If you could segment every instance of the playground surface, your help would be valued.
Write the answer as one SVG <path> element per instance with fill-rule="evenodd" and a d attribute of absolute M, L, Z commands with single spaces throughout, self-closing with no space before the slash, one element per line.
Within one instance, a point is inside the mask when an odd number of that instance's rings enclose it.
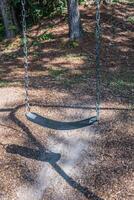
<path fill-rule="evenodd" d="M 103 29 L 103 37 L 101 61 L 102 68 L 101 99 L 101 106 L 100 123 L 80 129 L 72 130 L 55 130 L 39 126 L 27 120 L 25 116 L 24 96 L 23 79 L 24 71 L 22 63 L 22 56 L 20 46 L 20 39 L 17 38 L 10 43 L 6 41 L 0 45 L 1 50 L 0 77 L 0 200 L 93 200 L 132 200 L 134 197 L 133 181 L 134 183 L 133 172 L 134 168 L 133 161 L 134 144 L 133 133 L 133 79 L 132 75 L 133 49 L 133 42 L 132 27 L 126 19 L 133 10 L 132 6 L 125 7 L 119 4 L 114 6 L 114 10 L 116 18 L 112 19 L 108 18 L 109 14 L 113 9 L 109 10 L 106 15 L 102 9 Z M 67 26 L 64 19 L 55 19 L 32 29 L 32 38 L 43 34 L 43 30 L 47 28 L 49 32 L 54 35 L 54 39 L 46 41 L 38 40 L 35 42 L 31 37 L 30 58 L 30 90 L 31 110 L 49 119 L 57 120 L 60 122 L 67 122 L 81 120 L 88 118 L 95 115 L 95 65 L 94 61 L 95 55 L 93 33 L 94 21 L 94 8 L 92 11 L 82 7 L 82 18 L 86 33 L 84 39 L 83 45 L 79 44 L 67 44 Z M 111 21 L 116 23 L 111 25 Z"/>
<path fill-rule="evenodd" d="M 102 104 L 101 119 L 100 124 L 87 127 L 75 130 L 53 130 L 41 127 L 26 120 L 24 112 L 24 107 L 21 103 L 23 102 L 23 90 L 19 88 L 4 88 L 0 90 L 2 99 L 0 105 L 1 109 L 0 116 L 1 120 L 0 127 L 1 138 L 0 139 L 1 146 L 0 147 L 1 160 L 0 164 L 1 192 L 1 200 L 13 199 L 26 200 L 30 199 L 34 200 L 45 199 L 76 199 L 80 200 L 89 199 L 121 199 L 132 199 L 133 191 L 133 181 L 132 177 L 133 165 L 132 159 L 133 139 L 132 112 L 128 110 L 123 106 L 112 104 Z M 91 104 L 80 105 L 75 108 L 71 108 L 71 102 L 67 107 L 61 106 L 61 102 L 54 106 L 55 101 L 47 94 L 46 102 L 52 100 L 47 106 L 33 106 L 32 110 L 46 117 L 53 119 L 57 119 L 60 121 L 72 121 L 87 118 L 94 113 L 94 106 Z M 58 94 L 59 99 L 64 101 L 64 95 Z M 36 90 L 35 93 L 41 96 L 42 92 Z M 48 152 L 48 159 L 46 159 L 46 152 Z M 53 159 L 57 161 L 53 163 Z M 4 94 L 6 90 L 7 95 Z"/>

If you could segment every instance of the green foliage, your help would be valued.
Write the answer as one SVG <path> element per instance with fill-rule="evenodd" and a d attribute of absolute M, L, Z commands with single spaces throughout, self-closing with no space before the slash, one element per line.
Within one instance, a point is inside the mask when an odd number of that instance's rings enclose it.
<path fill-rule="evenodd" d="M 64 11 L 67 6 L 67 1 L 65 0 L 43 0 L 39 1 L 31 0 L 27 0 L 26 3 L 27 17 L 27 21 L 29 25 L 35 24 L 39 22 L 44 16 L 46 16 L 48 17 L 53 15 L 53 13 L 56 14 L 60 14 L 64 13 Z M 21 1 L 19 0 L 12 0 L 11 3 L 13 7 L 17 10 L 21 11 L 22 10 L 21 5 Z M 21 15 L 20 12 L 19 15 Z M 20 19 L 20 16 L 19 17 Z"/>
<path fill-rule="evenodd" d="M 75 40 L 71 40 L 73 41 L 69 41 L 68 45 L 70 49 L 71 48 L 75 48 L 79 46 L 79 42 Z"/>
<path fill-rule="evenodd" d="M 20 3 L 22 2 L 19 0 L 11 0 L 11 4 L 15 6 Z"/>
<path fill-rule="evenodd" d="M 54 39 L 54 37 L 52 33 L 45 33 L 41 34 L 39 37 L 38 35 L 38 40 L 42 40 L 41 41 L 45 40 L 49 40 Z"/>
<path fill-rule="evenodd" d="M 59 0 L 57 6 L 56 10 L 59 14 L 63 14 L 65 10 L 65 9 L 67 6 L 67 1 L 65 0 Z"/>
<path fill-rule="evenodd" d="M 54 39 L 54 37 L 52 33 L 48 33 L 46 32 L 38 36 L 37 37 L 32 43 L 32 46 L 40 46 L 42 41 L 46 40 L 50 40 Z"/>
<path fill-rule="evenodd" d="M 79 4 L 82 4 L 86 2 L 86 0 L 79 0 Z"/>
<path fill-rule="evenodd" d="M 67 8 L 67 0 L 37 0 L 39 1 L 31 0 L 27 0 L 26 3 L 25 8 L 26 6 L 26 11 L 27 25 L 30 26 L 34 24 L 38 24 L 37 23 L 46 16 L 48 17 L 52 17 L 57 14 L 63 15 L 65 12 Z M 11 0 L 10 3 L 10 5 L 14 8 L 17 19 L 17 20 L 20 24 L 21 27 L 21 22 L 22 18 L 21 13 L 22 9 L 21 0 Z M 41 37 L 42 40 L 47 40 L 52 39 L 52 35 L 51 34 L 47 34 Z M 16 32 L 16 28 L 17 27 L 13 26 L 9 28 L 13 30 Z M 84 0 L 79 0 L 79 2 L 80 4 L 86 1 Z M 1 33 L 2 31 L 0 29 L 0 36 L 1 38 Z"/>

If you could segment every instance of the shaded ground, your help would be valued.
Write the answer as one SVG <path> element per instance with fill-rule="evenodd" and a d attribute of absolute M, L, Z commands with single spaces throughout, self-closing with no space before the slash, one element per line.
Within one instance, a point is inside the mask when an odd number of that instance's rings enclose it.
<path fill-rule="evenodd" d="M 134 148 L 133 133 L 133 75 L 133 25 L 126 19 L 133 14 L 133 5 L 117 4 L 105 11 L 102 7 L 102 52 L 101 56 L 102 74 L 102 82 L 101 87 L 102 91 L 101 116 L 100 125 L 95 124 L 91 127 L 69 131 L 57 131 L 40 127 L 27 121 L 24 114 L 24 92 L 22 86 L 23 82 L 22 78 L 23 76 L 22 53 L 20 47 L 20 39 L 18 38 L 11 42 L 6 41 L 0 45 L 1 50 L 0 79 L 0 135 L 0 200 L 50 200 L 56 200 L 60 199 L 69 200 L 100 199 L 111 200 L 130 200 L 134 198 L 133 183 L 133 152 Z M 32 110 L 51 119 L 62 121 L 71 121 L 85 119 L 95 114 L 95 63 L 94 12 L 94 8 L 87 9 L 81 8 L 82 12 L 82 19 L 86 33 L 84 39 L 78 44 L 73 44 L 75 48 L 67 42 L 67 26 L 64 17 L 60 19 L 58 18 L 36 27 L 29 31 L 30 59 L 30 94 L 32 105 Z M 47 27 L 53 38 L 44 41 L 41 36 Z"/>

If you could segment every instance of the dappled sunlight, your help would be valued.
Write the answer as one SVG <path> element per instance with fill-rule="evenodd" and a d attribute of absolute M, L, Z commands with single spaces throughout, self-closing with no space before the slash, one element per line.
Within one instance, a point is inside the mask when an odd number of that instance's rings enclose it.
<path fill-rule="evenodd" d="M 56 65 L 58 64 L 59 66 L 61 64 L 62 68 L 64 66 L 69 68 L 69 66 L 74 66 L 72 65 L 76 66 L 79 65 L 77 66 L 85 64 L 84 63 L 84 62 L 82 59 L 81 61 L 79 57 L 77 60 L 77 57 L 72 57 L 74 56 L 70 57 L 72 56 L 68 57 L 62 57 L 64 58 L 60 57 L 52 61 L 51 64 Z M 64 61 L 64 64 L 61 63 L 63 63 Z"/>
<path fill-rule="evenodd" d="M 70 197 L 70 200 L 106 200 L 121 199 L 129 200 L 132 196 L 132 175 L 133 167 L 132 163 L 133 139 L 133 90 L 134 86 L 133 82 L 133 28 L 128 18 L 133 12 L 132 5 L 116 3 L 108 7 L 107 9 L 101 6 L 101 19 L 102 35 L 100 60 L 101 68 L 101 94 L 100 121 L 89 126 L 80 126 L 75 129 L 64 126 L 68 123 L 79 122 L 87 120 L 89 125 L 89 118 L 96 115 L 96 78 L 95 59 L 96 55 L 95 48 L 95 6 L 90 4 L 89 8 L 82 6 L 81 11 L 82 22 L 84 31 L 84 37 L 79 41 L 68 42 L 68 27 L 65 15 L 61 17 L 57 16 L 51 19 L 45 18 L 37 25 L 35 25 L 28 30 L 29 66 L 29 92 L 31 111 L 42 117 L 48 122 L 52 122 L 44 127 L 27 120 L 25 113 L 25 101 L 24 78 L 23 55 L 20 35 L 12 40 L 5 40 L 0 43 L 0 54 L 1 58 L 0 69 L 0 154 L 0 166 L 2 197 L 17 200 L 37 200 L 41 199 L 62 200 Z M 56 124 L 56 128 L 51 123 Z"/>
<path fill-rule="evenodd" d="M 94 78 L 95 68 L 93 73 L 92 78 L 88 70 L 94 67 L 95 59 L 95 45 L 92 43 L 95 42 L 94 33 L 94 28 L 95 24 L 94 19 L 94 11 L 92 12 L 90 11 L 94 9 L 92 7 L 88 10 L 82 8 L 82 20 L 86 29 L 89 29 L 89 33 L 86 33 L 84 40 L 79 46 L 73 49 L 66 45 L 66 41 L 67 36 L 66 34 L 68 29 L 67 24 L 63 23 L 62 18 L 61 23 L 58 18 L 47 24 L 42 22 L 40 26 L 33 27 L 33 29 L 38 31 L 37 35 L 33 33 L 33 39 L 32 36 L 32 29 L 29 30 L 30 38 L 29 37 L 30 51 L 29 57 L 30 65 L 30 87 L 37 88 L 47 89 L 49 84 L 55 88 L 55 83 L 58 86 L 65 85 L 64 89 L 67 89 L 73 87 L 78 84 L 82 81 L 84 85 L 84 87 L 90 85 Z M 112 36 L 110 33 L 112 30 L 112 26 L 110 19 L 110 13 L 112 13 L 109 8 L 108 12 L 108 16 L 102 12 L 101 14 L 102 22 L 102 33 L 103 38 L 102 49 L 102 57 L 101 55 L 103 69 L 106 67 L 110 71 L 117 72 L 121 69 L 125 69 L 126 65 L 130 65 L 132 64 L 127 62 L 128 59 L 132 59 L 132 41 L 132 33 L 127 31 L 127 27 L 124 29 L 121 25 L 119 33 L 118 30 L 118 23 L 114 24 L 116 30 L 118 34 Z M 6 57 L 2 60 L 9 59 L 11 62 L 5 63 L 1 66 L 1 76 L 2 80 L 1 85 L 22 85 L 23 70 L 22 55 L 22 50 L 18 50 L 18 46 L 16 52 L 5 53 L 4 51 L 2 55 Z M 45 32 L 45 26 L 49 34 L 51 32 L 55 39 L 50 40 L 46 40 L 38 41 L 37 46 L 32 45 L 37 38 Z M 125 12 L 119 11 L 120 7 L 116 6 L 116 13 L 113 17 L 114 21 L 121 14 L 125 15 Z M 58 74 L 57 69 L 65 69 L 64 73 Z M 76 73 L 80 74 L 73 80 L 73 75 L 78 74 Z M 9 49 L 15 48 L 14 42 Z M 5 64 L 8 65 L 8 69 L 5 70 Z M 80 72 L 74 72 L 75 68 Z M 129 83 L 124 84 L 128 87 L 129 87 Z M 19 38 L 15 39 L 17 44 Z M 62 28 L 65 29 L 64 35 Z M 106 52 L 106 48 L 108 48 L 108 52 Z M 123 54 L 127 53 L 127 57 Z M 51 69 L 55 69 L 53 73 Z M 115 55 L 118 58 L 114 59 Z M 83 80 L 88 79 L 88 82 Z M 71 80 L 69 79 L 72 74 Z M 123 20 L 122 18 L 117 20 Z M 120 59 L 119 59 L 118 55 L 120 55 Z M 109 83 L 109 80 L 105 81 Z M 129 9 L 132 10 L 131 6 Z M 81 70 L 84 68 L 86 70 Z M 113 87 L 108 88 L 112 89 Z M 106 77 L 104 73 L 105 79 Z M 117 83 L 115 86 L 119 84 Z"/>

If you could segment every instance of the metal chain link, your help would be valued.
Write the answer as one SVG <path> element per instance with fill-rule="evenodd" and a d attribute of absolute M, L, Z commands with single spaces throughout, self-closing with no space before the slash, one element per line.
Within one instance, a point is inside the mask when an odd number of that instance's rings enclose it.
<path fill-rule="evenodd" d="M 100 112 L 100 44 L 101 34 L 100 19 L 100 0 L 95 0 L 96 4 L 96 111 L 97 119 L 99 122 Z"/>
<path fill-rule="evenodd" d="M 22 20 L 23 36 L 23 45 L 24 61 L 24 65 L 25 73 L 24 77 L 25 87 L 25 103 L 26 113 L 29 112 L 30 112 L 29 96 L 29 77 L 28 70 L 29 66 L 28 59 L 28 49 L 27 45 L 28 43 L 27 36 L 27 32 L 26 17 L 26 12 L 25 5 L 26 7 L 26 2 L 25 0 L 21 0 L 22 8 Z"/>
<path fill-rule="evenodd" d="M 97 120 L 99 120 L 100 110 L 100 39 L 101 35 L 100 18 L 100 0 L 95 0 L 96 2 L 96 81 L 97 79 L 96 84 L 96 108 Z M 28 55 L 27 38 L 27 34 L 26 17 L 26 12 L 25 8 L 26 2 L 25 0 L 21 0 L 22 8 L 22 18 L 23 36 L 23 42 L 24 62 L 25 74 L 24 78 L 25 82 L 25 100 L 26 112 L 28 112 L 30 111 L 29 98 L 29 77 L 28 70 L 29 66 L 28 59 Z"/>

